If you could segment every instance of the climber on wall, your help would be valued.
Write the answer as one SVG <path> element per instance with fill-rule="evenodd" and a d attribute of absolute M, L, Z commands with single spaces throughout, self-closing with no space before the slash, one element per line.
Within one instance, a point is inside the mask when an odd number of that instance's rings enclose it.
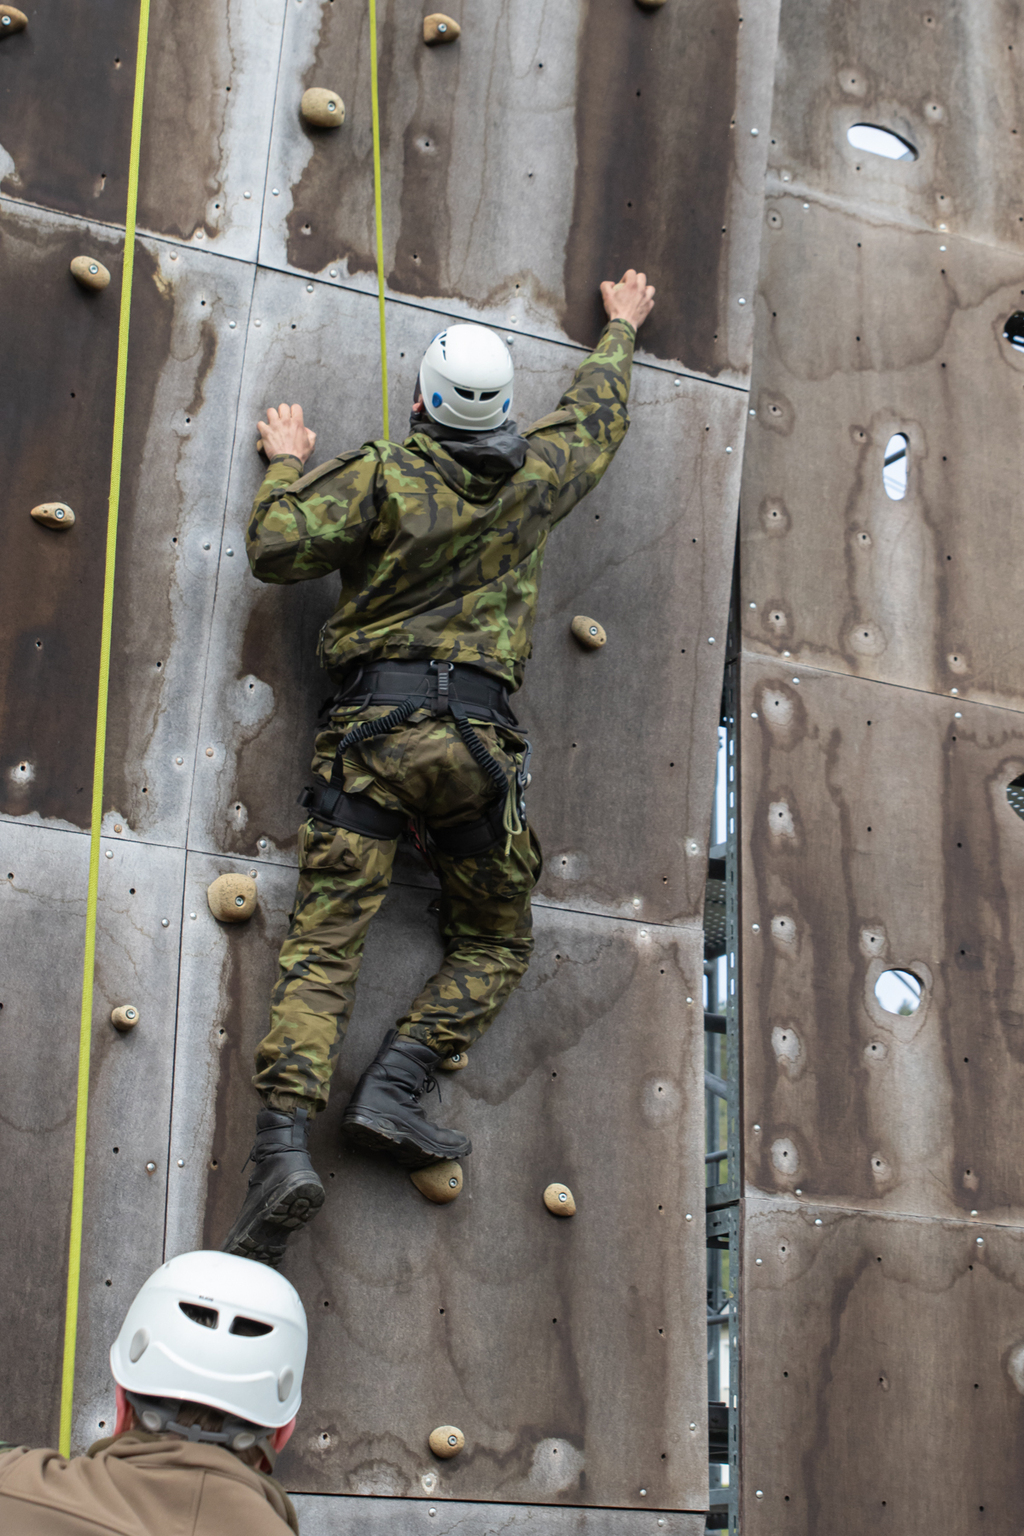
<path fill-rule="evenodd" d="M 112 1436 L 93 1443 L 84 1456 L 68 1460 L 53 1450 L 0 1446 L 0 1530 L 12 1536 L 125 1536 L 129 1533 L 188 1532 L 193 1536 L 282 1536 L 286 1528 L 298 1532 L 296 1513 L 282 1486 L 270 1476 L 276 1456 L 294 1431 L 307 1349 L 307 1322 L 298 1294 L 284 1278 L 246 1260 L 216 1252 L 195 1252 L 170 1259 L 145 1282 L 133 1301 L 109 1355 L 116 1391 L 116 1418 Z"/>
<path fill-rule="evenodd" d="M 257 1048 L 255 1086 L 261 1098 L 247 1196 L 223 1247 L 230 1253 L 279 1264 L 289 1231 L 311 1218 L 325 1198 L 307 1151 L 307 1122 L 323 1109 L 350 1014 L 366 930 L 387 891 L 399 837 L 414 819 L 441 878 L 445 960 L 363 1074 L 343 1115 L 344 1135 L 414 1168 L 468 1154 L 468 1137 L 428 1121 L 420 1100 L 440 1062 L 478 1040 L 527 969 L 532 947 L 530 897 L 542 859 L 522 808 L 528 750 L 509 706 L 528 656 L 547 534 L 600 479 L 628 429 L 627 406 L 635 332 L 653 307 L 654 289 L 632 268 L 619 282 L 600 285 L 608 320 L 595 351 L 582 363 L 555 411 L 518 436 L 511 415 L 513 362 L 502 340 L 482 324 L 453 324 L 434 338 L 423 357 L 407 440 L 366 444 L 301 475 L 316 440 L 298 405 L 271 408 L 258 426 L 269 462 L 246 535 L 250 566 L 258 580 L 282 584 L 341 572 L 341 601 L 321 632 L 320 660 L 341 686 L 314 750 L 315 787 L 303 797 L 310 814 L 300 833 L 298 890 L 271 1003 L 270 1031 Z"/>

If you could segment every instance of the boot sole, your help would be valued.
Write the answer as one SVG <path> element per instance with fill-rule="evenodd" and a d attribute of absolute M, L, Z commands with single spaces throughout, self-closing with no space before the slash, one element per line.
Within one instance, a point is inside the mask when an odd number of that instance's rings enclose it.
<path fill-rule="evenodd" d="M 221 1251 L 254 1260 L 276 1268 L 281 1264 L 290 1234 L 308 1222 L 324 1204 L 325 1190 L 317 1177 L 304 1172 L 293 1174 L 282 1182 L 265 1201 L 247 1216 L 240 1218 L 230 1232 Z"/>
<path fill-rule="evenodd" d="M 397 1127 L 385 1117 L 372 1116 L 357 1112 L 343 1119 L 342 1134 L 350 1142 L 364 1149 L 385 1154 L 401 1166 L 415 1169 L 450 1160 L 456 1160 L 471 1153 L 472 1147 L 469 1139 L 458 1149 L 442 1148 L 436 1144 L 429 1146 Z"/>

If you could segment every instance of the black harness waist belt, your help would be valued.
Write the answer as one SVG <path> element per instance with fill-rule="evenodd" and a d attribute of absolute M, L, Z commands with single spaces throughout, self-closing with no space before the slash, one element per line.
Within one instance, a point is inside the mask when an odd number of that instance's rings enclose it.
<path fill-rule="evenodd" d="M 396 707 L 378 719 L 361 722 L 343 735 L 336 752 L 330 780 L 305 788 L 298 802 L 318 819 L 363 835 L 384 839 L 398 838 L 410 821 L 407 813 L 387 810 L 365 795 L 345 791 L 343 757 L 348 747 L 395 730 L 415 712 L 427 708 L 436 716 L 450 713 L 472 758 L 494 783 L 497 797 L 480 818 L 448 828 L 429 827 L 431 840 L 439 851 L 455 859 L 472 857 L 493 847 L 507 829 L 505 801 L 510 789 L 508 776 L 470 724 L 469 716 L 518 730 L 518 722 L 510 707 L 506 685 L 470 666 L 427 660 L 370 663 L 360 668 L 353 679 L 330 702 L 330 708 L 367 708 L 395 702 Z M 527 743 L 522 764 L 515 774 L 515 807 L 520 823 L 525 821 L 524 799 L 530 750 Z"/>

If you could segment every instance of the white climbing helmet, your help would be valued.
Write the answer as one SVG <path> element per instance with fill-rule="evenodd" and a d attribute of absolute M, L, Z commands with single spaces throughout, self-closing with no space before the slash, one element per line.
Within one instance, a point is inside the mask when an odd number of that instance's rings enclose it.
<path fill-rule="evenodd" d="M 129 1393 L 197 1402 L 271 1430 L 289 1423 L 299 1409 L 307 1343 L 307 1323 L 301 1300 L 292 1285 L 272 1268 L 248 1259 L 213 1251 L 197 1251 L 170 1259 L 143 1284 L 131 1305 L 109 1355 L 114 1380 Z"/>
<path fill-rule="evenodd" d="M 434 421 L 461 430 L 482 431 L 500 427 L 510 414 L 513 396 L 513 364 L 510 352 L 500 337 L 482 324 L 453 324 L 433 338 L 424 355 L 420 369 L 420 389 L 427 412 Z"/>

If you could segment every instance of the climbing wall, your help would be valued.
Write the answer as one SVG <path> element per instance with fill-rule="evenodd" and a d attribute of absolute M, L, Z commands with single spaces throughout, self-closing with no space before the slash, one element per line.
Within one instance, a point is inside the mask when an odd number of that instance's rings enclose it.
<path fill-rule="evenodd" d="M 781 14 L 743 490 L 738 688 L 743 1199 L 741 1529 L 751 1533 L 1017 1531 L 1024 1489 L 1018 1452 L 1024 1409 L 1021 1249 L 1024 1177 L 1017 1147 L 1022 1089 L 1024 828 L 1005 791 L 1024 770 L 1020 642 L 1019 494 L 1024 358 L 1004 333 L 1024 301 L 1020 59 L 1024 32 L 1015 6 L 784 0 Z M 917 159 L 886 159 L 851 144 L 847 130 L 866 123 L 900 136 Z M 899 969 L 916 978 L 921 1000 L 914 1011 L 889 1012 L 875 992 L 883 973 Z M 896 435 L 908 441 L 904 495 L 883 487 L 883 462 Z"/>
<path fill-rule="evenodd" d="M 493 1528 L 481 1506 L 514 1505 L 537 1533 L 608 1522 L 697 1536 L 708 1501 L 703 1223 L 702 907 L 754 314 L 777 4 L 622 0 L 456 0 L 457 42 L 425 48 L 421 4 L 377 3 L 384 265 L 391 430 L 401 434 L 425 341 L 451 317 L 487 320 L 512 344 L 521 423 L 549 411 L 601 329 L 596 283 L 636 262 L 660 289 L 634 373 L 631 434 L 600 488 L 552 538 L 522 715 L 536 742 L 530 812 L 546 851 L 531 972 L 466 1069 L 445 1083 L 443 1113 L 473 1136 L 463 1195 L 450 1207 L 430 1207 L 401 1173 L 342 1150 L 336 1129 L 345 1094 L 440 952 L 428 874 L 406 858 L 370 939 L 355 1017 L 330 1106 L 311 1138 L 330 1200 L 287 1259 L 310 1315 L 312 1343 L 300 1429 L 278 1467 L 314 1532 L 343 1517 L 369 1526 Z M 324 687 L 313 648 L 333 587 L 260 588 L 244 562 L 243 528 L 260 476 L 253 421 L 266 404 L 301 399 L 324 456 L 381 433 L 368 8 L 359 0 L 153 0 L 145 77 L 103 806 L 73 1443 L 81 1448 L 111 1424 L 106 1350 L 135 1288 L 165 1255 L 220 1242 L 241 1197 L 255 1102 L 247 1080 L 294 886 L 298 792 Z M 8 584 L 0 614 L 0 836 L 5 967 L 0 1022 L 1 1273 L 10 1316 L 0 1367 L 9 1439 L 55 1441 L 60 1390 L 105 539 L 138 13 L 128 0 L 88 12 L 66 0 L 40 0 L 24 30 L 0 38 L 0 259 L 7 365 L 0 379 Z M 256 876 L 260 906 L 247 926 L 220 926 L 206 904 L 209 881 L 232 870 Z M 298 115 L 307 86 L 335 89 L 347 105 L 342 129 L 313 130 Z M 80 253 L 104 263 L 113 279 L 102 293 L 78 288 L 67 268 Z M 32 505 L 60 499 L 76 511 L 74 528 L 55 533 L 28 518 Z M 425 1439 L 443 1421 L 465 1430 L 462 1456 L 438 1463 Z M 556 1223 L 539 1199 L 554 1178 L 573 1187 L 578 1215 Z M 607 647 L 584 654 L 568 633 L 581 610 L 608 629 Z M 140 1018 L 124 1035 L 108 1019 L 125 1004 Z"/>

